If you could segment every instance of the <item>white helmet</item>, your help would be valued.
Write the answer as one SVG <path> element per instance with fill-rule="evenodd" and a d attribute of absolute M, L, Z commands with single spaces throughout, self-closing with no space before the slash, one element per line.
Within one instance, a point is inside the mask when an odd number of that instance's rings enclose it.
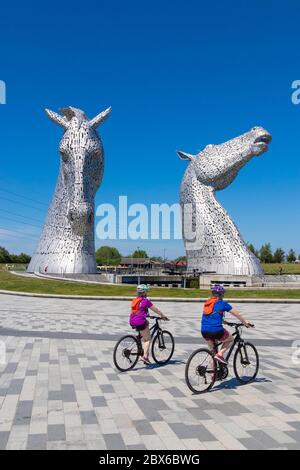
<path fill-rule="evenodd" d="M 147 293 L 150 288 L 150 286 L 145 284 L 141 284 L 137 286 L 137 293 L 140 294 L 144 295 L 147 294 Z"/>

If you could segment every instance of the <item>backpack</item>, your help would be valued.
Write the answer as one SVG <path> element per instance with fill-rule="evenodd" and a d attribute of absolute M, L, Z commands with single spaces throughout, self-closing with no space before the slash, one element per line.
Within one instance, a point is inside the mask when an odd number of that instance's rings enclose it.
<path fill-rule="evenodd" d="M 142 298 L 138 297 L 137 297 L 133 299 L 131 303 L 131 312 L 132 314 L 136 314 L 140 312 L 139 306 L 142 300 Z"/>
<path fill-rule="evenodd" d="M 129 324 L 134 328 L 138 327 L 139 326 L 145 325 L 147 321 L 146 318 L 146 313 L 141 311 L 140 308 L 140 304 L 143 299 L 144 298 L 138 297 L 137 297 L 131 301 L 131 312 L 129 320 Z"/>
<path fill-rule="evenodd" d="M 213 313 L 215 304 L 220 300 L 217 298 L 209 298 L 204 304 L 203 314 L 206 315 L 211 315 L 209 314 Z"/>

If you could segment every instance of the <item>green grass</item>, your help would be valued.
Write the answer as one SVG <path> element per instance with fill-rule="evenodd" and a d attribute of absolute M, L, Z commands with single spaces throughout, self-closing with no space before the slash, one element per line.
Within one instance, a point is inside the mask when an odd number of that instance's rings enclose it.
<path fill-rule="evenodd" d="M 280 271 L 280 268 L 282 268 L 282 274 L 300 274 L 300 264 L 288 263 L 281 263 L 283 264 L 275 263 L 270 263 L 268 264 L 262 264 L 263 269 L 266 275 L 267 274 L 273 274 L 278 275 Z"/>
<path fill-rule="evenodd" d="M 7 271 L 7 269 L 6 264 L 8 264 L 9 266 L 13 266 L 15 267 L 11 270 L 24 271 L 25 271 L 27 267 L 27 265 L 22 263 L 4 263 L 0 263 L 0 271 Z"/>
<path fill-rule="evenodd" d="M 133 296 L 135 292 L 134 286 L 115 285 L 105 285 L 85 284 L 74 282 L 69 282 L 21 277 L 5 271 L 0 271 L 0 289 L 11 291 L 37 293 L 49 294 L 107 296 Z M 229 289 L 226 293 L 226 298 L 267 298 L 274 299 L 278 298 L 287 299 L 300 299 L 300 289 L 264 290 L 237 290 Z M 189 289 L 186 290 L 174 288 L 152 288 L 150 297 L 170 297 L 174 298 L 178 297 L 191 298 L 207 297 L 211 294 L 209 290 Z"/>

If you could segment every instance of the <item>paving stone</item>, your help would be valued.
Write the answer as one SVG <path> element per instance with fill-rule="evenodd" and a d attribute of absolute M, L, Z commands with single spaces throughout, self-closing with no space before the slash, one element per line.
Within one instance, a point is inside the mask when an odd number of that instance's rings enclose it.
<path fill-rule="evenodd" d="M 75 402 L 77 401 L 76 396 L 74 385 L 70 384 L 63 384 L 62 387 L 62 398 L 64 402 Z"/>
<path fill-rule="evenodd" d="M 240 441 L 245 447 L 246 449 L 251 450 L 264 450 L 266 449 L 260 442 L 253 438 L 241 438 Z"/>
<path fill-rule="evenodd" d="M 130 446 L 132 445 L 127 446 L 127 450 L 145 450 L 147 449 L 145 445 L 141 444 L 137 444 L 139 445 Z"/>
<path fill-rule="evenodd" d="M 285 413 L 291 414 L 295 413 L 295 409 L 292 408 L 288 406 L 281 402 L 273 402 L 272 405 L 276 407 L 278 409 L 284 412 Z"/>
<path fill-rule="evenodd" d="M 93 410 L 89 411 L 81 411 L 80 414 L 82 424 L 98 424 L 97 416 Z"/>
<path fill-rule="evenodd" d="M 254 438 L 263 446 L 266 448 L 270 449 L 270 448 L 278 446 L 278 442 L 273 439 L 267 434 L 264 431 L 260 430 L 252 430 L 254 431 L 249 431 L 249 434 Z"/>
<path fill-rule="evenodd" d="M 172 396 L 177 398 L 179 397 L 183 397 L 185 396 L 183 392 L 177 388 L 175 387 L 171 387 L 173 388 L 169 388 L 168 391 Z"/>
<path fill-rule="evenodd" d="M 117 434 L 104 434 L 104 439 L 108 449 L 111 450 L 121 450 L 126 449 L 126 447 L 123 440 L 121 436 Z"/>
<path fill-rule="evenodd" d="M 98 396 L 94 397 L 91 397 L 91 399 L 93 407 L 101 407 L 106 406 L 106 399 L 102 396 Z"/>
<path fill-rule="evenodd" d="M 134 421 L 133 424 L 140 435 L 148 435 L 155 434 L 154 430 L 151 425 L 147 420 L 140 420 L 138 421 Z"/>
<path fill-rule="evenodd" d="M 20 425 L 28 424 L 30 423 L 33 405 L 33 401 L 19 401 L 18 403 L 16 412 L 13 423 L 15 425 L 22 424 Z"/>
<path fill-rule="evenodd" d="M 10 395 L 18 395 L 21 393 L 24 381 L 22 380 L 24 379 L 15 379 L 13 380 L 12 380 L 7 393 Z"/>
<path fill-rule="evenodd" d="M 6 448 L 7 443 L 9 438 L 10 432 L 8 432 L 0 431 L 0 450 L 5 450 Z"/>
<path fill-rule="evenodd" d="M 179 423 L 171 423 L 170 426 L 171 428 L 176 434 L 180 439 L 187 439 L 196 438 L 200 440 L 201 442 L 204 441 L 210 441 L 214 440 L 214 436 L 203 426 L 199 424 L 200 425 L 193 425 L 189 426 Z"/>
<path fill-rule="evenodd" d="M 87 380 L 95 380 L 95 376 L 91 368 L 81 368 L 81 371 L 84 379 Z"/>
<path fill-rule="evenodd" d="M 62 391 L 56 390 L 49 390 L 48 393 L 48 400 L 54 400 L 54 401 L 58 400 L 62 400 L 63 396 L 62 395 Z"/>
<path fill-rule="evenodd" d="M 27 444 L 27 449 L 30 450 L 46 450 L 47 446 L 47 438 L 48 440 L 47 434 L 29 434 Z"/>
<path fill-rule="evenodd" d="M 61 424 L 57 424 L 53 425 L 48 425 L 48 441 L 62 441 L 66 439 L 65 428 L 65 426 Z"/>

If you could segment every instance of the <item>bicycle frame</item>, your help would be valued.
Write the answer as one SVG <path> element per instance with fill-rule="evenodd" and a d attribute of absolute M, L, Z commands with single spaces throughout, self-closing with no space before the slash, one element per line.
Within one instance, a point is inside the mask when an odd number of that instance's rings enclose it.
<path fill-rule="evenodd" d="M 225 358 L 228 363 L 234 349 L 236 345 L 242 349 L 244 354 L 243 363 L 245 360 L 245 363 L 249 363 L 249 361 L 246 348 L 243 347 L 245 342 L 243 338 L 241 336 L 239 329 L 242 325 L 236 325 L 235 327 L 235 331 L 232 335 L 234 338 L 235 336 L 234 341 L 231 346 Z M 218 342 L 214 347 L 216 352 L 218 352 L 219 348 L 222 344 L 222 342 Z M 218 363 L 218 366 L 222 369 L 227 366 L 221 365 L 223 364 Z"/>
<path fill-rule="evenodd" d="M 160 334 L 162 330 L 159 324 L 160 317 L 156 317 L 150 316 L 149 319 L 155 319 L 155 322 L 150 329 L 151 341 L 157 332 L 158 336 L 159 342 L 159 347 L 161 348 L 165 348 L 164 340 L 162 334 Z M 143 356 L 142 337 L 140 331 L 137 336 L 138 343 L 139 347 L 139 354 Z"/>

